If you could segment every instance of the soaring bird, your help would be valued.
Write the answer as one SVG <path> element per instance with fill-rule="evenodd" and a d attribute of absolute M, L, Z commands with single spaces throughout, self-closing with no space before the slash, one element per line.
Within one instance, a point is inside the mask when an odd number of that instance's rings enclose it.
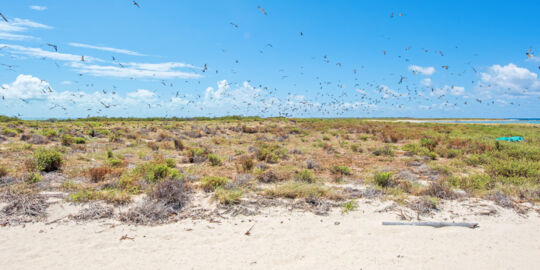
<path fill-rule="evenodd" d="M 447 70 L 449 69 L 449 66 L 445 65 L 441 67 L 444 69 Z"/>
<path fill-rule="evenodd" d="M 5 22 L 9 22 L 7 18 L 1 13 L 0 12 L 0 16 Z"/>
<path fill-rule="evenodd" d="M 47 42 L 47 46 L 54 48 L 55 52 L 57 52 L 57 45 L 52 44 L 48 43 Z"/>
<path fill-rule="evenodd" d="M 232 22 L 229 23 L 236 28 L 240 27 L 237 25 L 239 24 L 236 24 Z"/>
<path fill-rule="evenodd" d="M 140 8 L 139 4 L 135 1 L 133 1 L 133 5 L 134 5 L 139 8 Z"/>
<path fill-rule="evenodd" d="M 207 68 L 207 64 L 204 64 L 202 71 L 203 72 L 207 72 L 205 71 L 209 68 Z"/>
<path fill-rule="evenodd" d="M 85 60 L 84 56 L 81 56 L 81 61 L 84 62 Z"/>
<path fill-rule="evenodd" d="M 528 52 L 526 52 L 527 57 L 529 58 L 533 58 L 534 55 L 531 48 L 529 48 Z"/>
<path fill-rule="evenodd" d="M 267 12 L 260 6 L 258 6 L 258 7 L 264 15 L 267 15 Z"/>

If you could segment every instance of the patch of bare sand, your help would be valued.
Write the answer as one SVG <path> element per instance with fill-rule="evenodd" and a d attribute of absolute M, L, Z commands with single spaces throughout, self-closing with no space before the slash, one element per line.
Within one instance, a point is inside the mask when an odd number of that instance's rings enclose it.
<path fill-rule="evenodd" d="M 264 209 L 262 214 L 249 217 L 239 216 L 222 219 L 220 224 L 201 220 L 182 220 L 176 223 L 158 226 L 129 226 L 113 220 L 94 221 L 83 223 L 71 221 L 52 224 L 39 223 L 0 228 L 0 259 L 3 269 L 102 269 L 536 269 L 540 263 L 540 218 L 537 212 L 530 210 L 527 216 L 519 215 L 512 210 L 473 200 L 444 202 L 441 211 L 422 220 L 479 222 L 480 227 L 476 229 L 453 227 L 440 228 L 403 226 L 382 226 L 381 221 L 397 221 L 400 209 L 393 207 L 391 202 L 360 200 L 358 209 L 344 215 L 337 208 L 327 216 L 319 216 L 308 212 L 290 211 L 282 207 Z M 70 207 L 52 207 L 49 219 L 60 216 Z M 244 233 L 254 224 L 249 236 Z"/>

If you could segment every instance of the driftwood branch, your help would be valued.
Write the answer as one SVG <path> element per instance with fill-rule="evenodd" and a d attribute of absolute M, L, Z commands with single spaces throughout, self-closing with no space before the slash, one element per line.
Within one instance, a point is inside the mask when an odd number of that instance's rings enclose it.
<path fill-rule="evenodd" d="M 443 222 L 383 222 L 382 225 L 400 225 L 421 226 L 428 226 L 438 228 L 449 226 L 465 227 L 473 229 L 479 227 L 478 223 L 463 223 Z"/>

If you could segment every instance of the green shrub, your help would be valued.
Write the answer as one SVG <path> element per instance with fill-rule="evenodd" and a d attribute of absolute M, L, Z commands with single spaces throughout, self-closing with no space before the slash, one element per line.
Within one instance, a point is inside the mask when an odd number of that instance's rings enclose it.
<path fill-rule="evenodd" d="M 149 182 L 153 183 L 163 179 L 167 177 L 169 171 L 169 167 L 165 164 L 158 164 L 149 167 L 146 172 L 145 179 Z"/>
<path fill-rule="evenodd" d="M 55 150 L 49 149 L 42 149 L 37 150 L 34 154 L 34 158 L 35 166 L 39 171 L 49 172 L 59 170 L 63 163 L 63 157 L 61 153 Z"/>
<path fill-rule="evenodd" d="M 334 166 L 331 168 L 331 172 L 335 174 L 348 175 L 352 175 L 352 172 L 350 168 L 346 166 Z"/>
<path fill-rule="evenodd" d="M 492 181 L 492 180 L 490 176 L 486 174 L 475 174 L 463 179 L 462 186 L 463 188 L 475 190 L 486 190 Z"/>
<path fill-rule="evenodd" d="M 342 204 L 343 210 L 342 208 L 342 213 L 347 213 L 354 210 L 358 208 L 357 202 L 356 200 L 352 200 Z"/>
<path fill-rule="evenodd" d="M 49 130 L 44 130 L 42 134 L 47 137 L 49 138 L 53 138 L 58 136 L 58 131 L 53 129 L 47 129 Z"/>
<path fill-rule="evenodd" d="M 171 158 L 170 158 L 166 159 L 166 161 L 167 167 L 171 168 L 175 168 L 176 166 L 176 161 L 173 159 Z"/>
<path fill-rule="evenodd" d="M 430 151 L 434 151 L 436 147 L 438 144 L 438 142 L 430 138 L 423 138 L 420 140 L 420 144 L 424 147 L 428 149 Z"/>
<path fill-rule="evenodd" d="M 472 166 L 476 166 L 486 164 L 488 163 L 488 160 L 485 155 L 473 154 L 469 156 L 465 158 L 464 157 L 464 162 L 468 165 Z"/>
<path fill-rule="evenodd" d="M 9 137 L 13 137 L 17 135 L 18 133 L 18 131 L 17 130 L 8 128 L 4 128 L 2 132 L 2 134 Z"/>
<path fill-rule="evenodd" d="M 113 150 L 108 150 L 107 153 L 107 158 L 110 159 L 114 157 L 114 155 L 112 151 Z"/>
<path fill-rule="evenodd" d="M 289 198 L 291 199 L 300 198 L 316 198 L 323 197 L 331 199 L 338 199 L 342 197 L 330 188 L 320 184 L 291 181 L 274 187 L 265 191 L 265 194 L 269 196 Z"/>
<path fill-rule="evenodd" d="M 123 165 L 123 161 L 121 159 L 117 158 L 111 158 L 107 160 L 107 164 L 108 162 L 109 166 L 114 167 L 121 167 Z"/>
<path fill-rule="evenodd" d="M 64 134 L 61 139 L 61 144 L 64 146 L 71 146 L 73 142 L 73 138 L 72 136 L 68 134 Z"/>
<path fill-rule="evenodd" d="M 307 169 L 304 169 L 304 170 L 297 172 L 295 178 L 298 181 L 310 183 L 314 183 L 316 179 L 315 178 L 314 173 Z"/>
<path fill-rule="evenodd" d="M 86 144 L 86 139 L 81 137 L 75 137 L 77 138 L 73 138 L 75 139 L 73 140 L 75 144 Z"/>
<path fill-rule="evenodd" d="M 489 172 L 493 175 L 497 176 L 510 177 L 540 177 L 540 166 L 538 162 L 528 161 L 524 159 L 522 160 L 499 160 L 489 163 Z"/>
<path fill-rule="evenodd" d="M 238 189 L 227 189 L 220 187 L 219 187 L 215 189 L 214 197 L 219 203 L 227 205 L 234 204 L 238 203 L 243 193 L 242 190 Z"/>
<path fill-rule="evenodd" d="M 229 182 L 229 179 L 225 177 L 213 176 L 205 176 L 201 181 L 201 187 L 206 191 L 213 191 L 220 187 L 222 187 Z"/>
<path fill-rule="evenodd" d="M 34 184 L 40 182 L 41 182 L 42 179 L 40 174 L 36 172 L 32 172 L 23 180 L 28 184 Z"/>
<path fill-rule="evenodd" d="M 386 147 L 376 149 L 373 153 L 376 156 L 387 156 L 392 157 L 394 156 L 394 152 L 390 146 L 384 146 Z"/>
<path fill-rule="evenodd" d="M 388 187 L 393 183 L 391 182 L 392 178 L 392 172 L 377 172 L 374 176 L 374 181 L 377 186 L 385 188 L 386 187 Z"/>
<path fill-rule="evenodd" d="M 212 166 L 218 166 L 222 164 L 222 162 L 221 158 L 216 155 L 212 154 L 209 154 L 208 157 L 209 161 Z"/>

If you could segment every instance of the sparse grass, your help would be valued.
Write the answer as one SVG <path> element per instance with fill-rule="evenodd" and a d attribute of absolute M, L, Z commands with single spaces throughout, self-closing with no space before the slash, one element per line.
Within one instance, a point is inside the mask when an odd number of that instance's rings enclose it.
<path fill-rule="evenodd" d="M 321 197 L 331 199 L 338 199 L 342 197 L 339 194 L 330 188 L 325 186 L 321 184 L 309 183 L 294 181 L 290 181 L 283 184 L 278 185 L 272 188 L 265 191 L 265 195 L 275 197 L 281 197 L 293 199 L 298 198 L 306 198 L 308 197 L 319 198 Z"/>
<path fill-rule="evenodd" d="M 201 187 L 206 191 L 213 191 L 220 187 L 222 187 L 229 182 L 229 179 L 225 177 L 213 176 L 205 176 L 201 181 Z"/>
<path fill-rule="evenodd" d="M 216 187 L 214 194 L 214 198 L 220 203 L 226 205 L 235 204 L 239 202 L 241 197 L 243 193 L 242 190 L 238 189 L 228 189 L 220 187 L 218 187 L 217 189 Z"/>
<path fill-rule="evenodd" d="M 217 191 L 211 195 L 222 204 L 236 202 L 227 199 L 239 191 L 265 195 L 269 197 L 337 199 L 351 195 L 340 190 L 340 182 L 345 175 L 358 174 L 353 177 L 375 185 L 369 187 L 366 197 L 383 194 L 400 203 L 409 203 L 411 195 L 453 200 L 460 194 L 456 189 L 464 190 L 467 196 L 487 198 L 509 206 L 508 200 L 523 202 L 540 202 L 540 142 L 537 125 L 445 125 L 425 123 L 402 123 L 353 119 L 295 119 L 275 118 L 269 119 L 232 117 L 220 119 L 154 119 L 136 120 L 100 119 L 69 121 L 12 121 L 0 124 L 1 141 L 0 173 L 2 188 L 24 186 L 35 193 L 48 188 L 68 191 L 76 201 L 104 200 L 114 203 L 120 203 L 133 195 L 147 193 L 150 201 L 133 211 L 132 221 L 167 220 L 180 210 L 173 210 L 162 200 L 149 198 L 155 188 L 185 180 L 183 188 L 198 187 L 207 191 Z M 60 186 L 44 183 L 32 184 L 24 179 L 33 173 L 48 178 L 63 174 L 68 178 Z M 426 187 L 404 177 L 393 177 L 390 172 L 379 172 L 381 170 L 397 172 L 412 171 L 422 179 L 438 178 Z M 524 136 L 525 142 L 495 142 L 499 136 Z M 176 189 L 167 186 L 159 197 Z M 36 145 L 45 143 L 48 147 L 42 148 Z M 97 167 L 101 171 L 89 172 Z M 217 178 L 203 176 L 214 174 Z"/>
<path fill-rule="evenodd" d="M 222 164 L 222 161 L 220 157 L 216 155 L 212 154 L 209 154 L 208 157 L 208 159 L 211 165 L 214 166 L 218 166 Z"/>
<path fill-rule="evenodd" d="M 356 210 L 358 208 L 357 201 L 355 200 L 351 200 L 346 202 L 341 205 L 342 207 L 342 213 L 344 214 L 349 212 L 352 211 Z"/>
<path fill-rule="evenodd" d="M 307 169 L 306 169 L 296 173 L 295 177 L 296 181 L 299 181 L 309 183 L 313 183 L 317 180 L 316 179 L 313 172 Z"/>

